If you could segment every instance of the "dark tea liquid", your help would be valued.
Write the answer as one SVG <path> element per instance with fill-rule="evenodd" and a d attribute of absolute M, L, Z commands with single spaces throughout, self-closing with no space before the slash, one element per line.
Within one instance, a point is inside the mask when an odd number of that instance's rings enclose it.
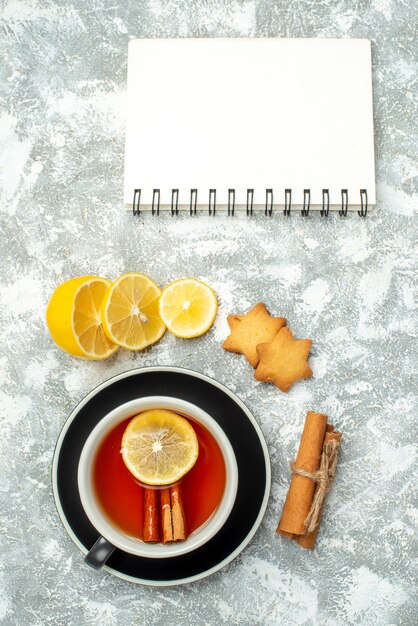
<path fill-rule="evenodd" d="M 142 488 L 125 466 L 120 452 L 123 433 L 132 418 L 128 418 L 110 431 L 99 447 L 94 464 L 93 475 L 96 494 L 102 508 L 114 525 L 127 534 L 142 539 Z M 217 508 L 223 496 L 226 476 L 223 456 L 219 446 L 209 431 L 200 424 L 191 419 L 186 418 L 194 428 L 199 442 L 199 456 L 194 466 L 181 480 L 182 494 L 188 534 L 190 534 L 205 522 Z"/>

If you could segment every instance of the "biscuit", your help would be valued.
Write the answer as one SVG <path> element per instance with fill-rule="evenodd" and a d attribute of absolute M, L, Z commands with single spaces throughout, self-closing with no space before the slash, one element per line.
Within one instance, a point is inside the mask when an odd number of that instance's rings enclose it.
<path fill-rule="evenodd" d="M 262 343 L 257 346 L 257 351 L 259 358 L 259 363 L 255 371 L 255 380 L 273 382 L 282 392 L 288 392 L 295 381 L 302 379 L 312 377 L 312 371 L 307 362 L 307 360 L 312 343 L 310 339 L 295 340 L 289 328 L 282 328 L 270 343 Z"/>
<path fill-rule="evenodd" d="M 263 303 L 259 303 L 244 315 L 229 315 L 227 319 L 231 332 L 223 344 L 224 349 L 234 353 L 243 354 L 255 369 L 259 361 L 259 357 L 257 353 L 256 346 L 261 343 L 267 343 L 272 341 L 282 327 L 286 325 L 286 319 L 281 317 L 272 317 Z"/>

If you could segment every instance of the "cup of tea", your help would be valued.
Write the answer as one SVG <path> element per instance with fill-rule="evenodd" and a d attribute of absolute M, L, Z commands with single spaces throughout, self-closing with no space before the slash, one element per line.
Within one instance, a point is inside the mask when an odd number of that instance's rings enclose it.
<path fill-rule="evenodd" d="M 115 548 L 137 556 L 151 558 L 164 558 L 178 556 L 196 549 L 211 539 L 221 528 L 230 514 L 236 498 L 238 483 L 238 470 L 234 452 L 230 442 L 222 428 L 209 414 L 193 404 L 177 398 L 165 396 L 151 396 L 132 400 L 114 409 L 101 420 L 92 431 L 86 441 L 81 454 L 78 469 L 78 487 L 82 506 L 91 523 L 98 531 L 99 538 L 86 556 L 86 563 L 97 569 L 102 567 Z M 188 536 L 184 541 L 168 543 L 143 541 L 144 507 L 143 503 L 144 489 L 151 488 L 136 480 L 125 466 L 121 452 L 121 440 L 127 426 L 134 416 L 152 409 L 161 409 L 173 412 L 187 419 L 195 431 L 199 446 L 199 455 L 194 466 L 181 480 L 180 485 Z"/>

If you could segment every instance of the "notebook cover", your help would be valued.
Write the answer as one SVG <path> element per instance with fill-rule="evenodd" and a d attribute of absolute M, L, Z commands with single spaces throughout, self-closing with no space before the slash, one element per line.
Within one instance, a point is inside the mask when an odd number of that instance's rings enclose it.
<path fill-rule="evenodd" d="M 235 209 L 246 207 L 248 189 L 253 189 L 254 207 L 265 207 L 267 189 L 274 207 L 285 207 L 285 189 L 291 190 L 292 208 L 299 208 L 309 198 L 310 208 L 322 208 L 324 189 L 328 190 L 331 209 L 341 209 L 342 190 L 347 190 L 348 209 L 357 209 L 360 205 L 360 189 L 366 190 L 369 208 L 375 204 L 374 153 L 371 65 L 371 45 L 367 39 L 267 39 L 136 39 L 129 42 L 124 203 L 132 207 L 134 188 L 141 188 L 141 209 L 151 208 L 154 189 L 159 191 L 160 208 L 170 208 L 173 189 L 178 191 L 179 208 L 190 206 L 190 189 L 197 189 L 197 207 L 208 207 L 210 190 L 216 190 L 217 209 L 228 205 L 228 190 L 234 190 Z"/>

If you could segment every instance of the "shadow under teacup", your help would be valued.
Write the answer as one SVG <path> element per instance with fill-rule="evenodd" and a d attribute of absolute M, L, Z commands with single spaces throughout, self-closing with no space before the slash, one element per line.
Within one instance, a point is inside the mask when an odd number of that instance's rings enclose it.
<path fill-rule="evenodd" d="M 177 398 L 165 396 L 151 396 L 130 401 L 114 409 L 99 422 L 90 434 L 81 453 L 78 469 L 78 486 L 82 505 L 89 520 L 101 535 L 85 557 L 86 563 L 97 569 L 103 566 L 116 547 L 133 555 L 150 558 L 164 558 L 178 556 L 196 549 L 211 539 L 221 528 L 229 516 L 236 498 L 238 483 L 238 470 L 234 452 L 230 442 L 222 428 L 210 415 L 195 405 Z M 117 425 L 141 412 L 150 409 L 167 409 L 188 417 L 202 425 L 215 439 L 221 451 L 225 466 L 225 485 L 223 495 L 216 509 L 204 523 L 190 534 L 185 541 L 171 544 L 147 543 L 136 537 L 132 536 L 118 528 L 103 508 L 98 498 L 94 483 L 94 467 L 98 451 L 105 438 Z"/>

